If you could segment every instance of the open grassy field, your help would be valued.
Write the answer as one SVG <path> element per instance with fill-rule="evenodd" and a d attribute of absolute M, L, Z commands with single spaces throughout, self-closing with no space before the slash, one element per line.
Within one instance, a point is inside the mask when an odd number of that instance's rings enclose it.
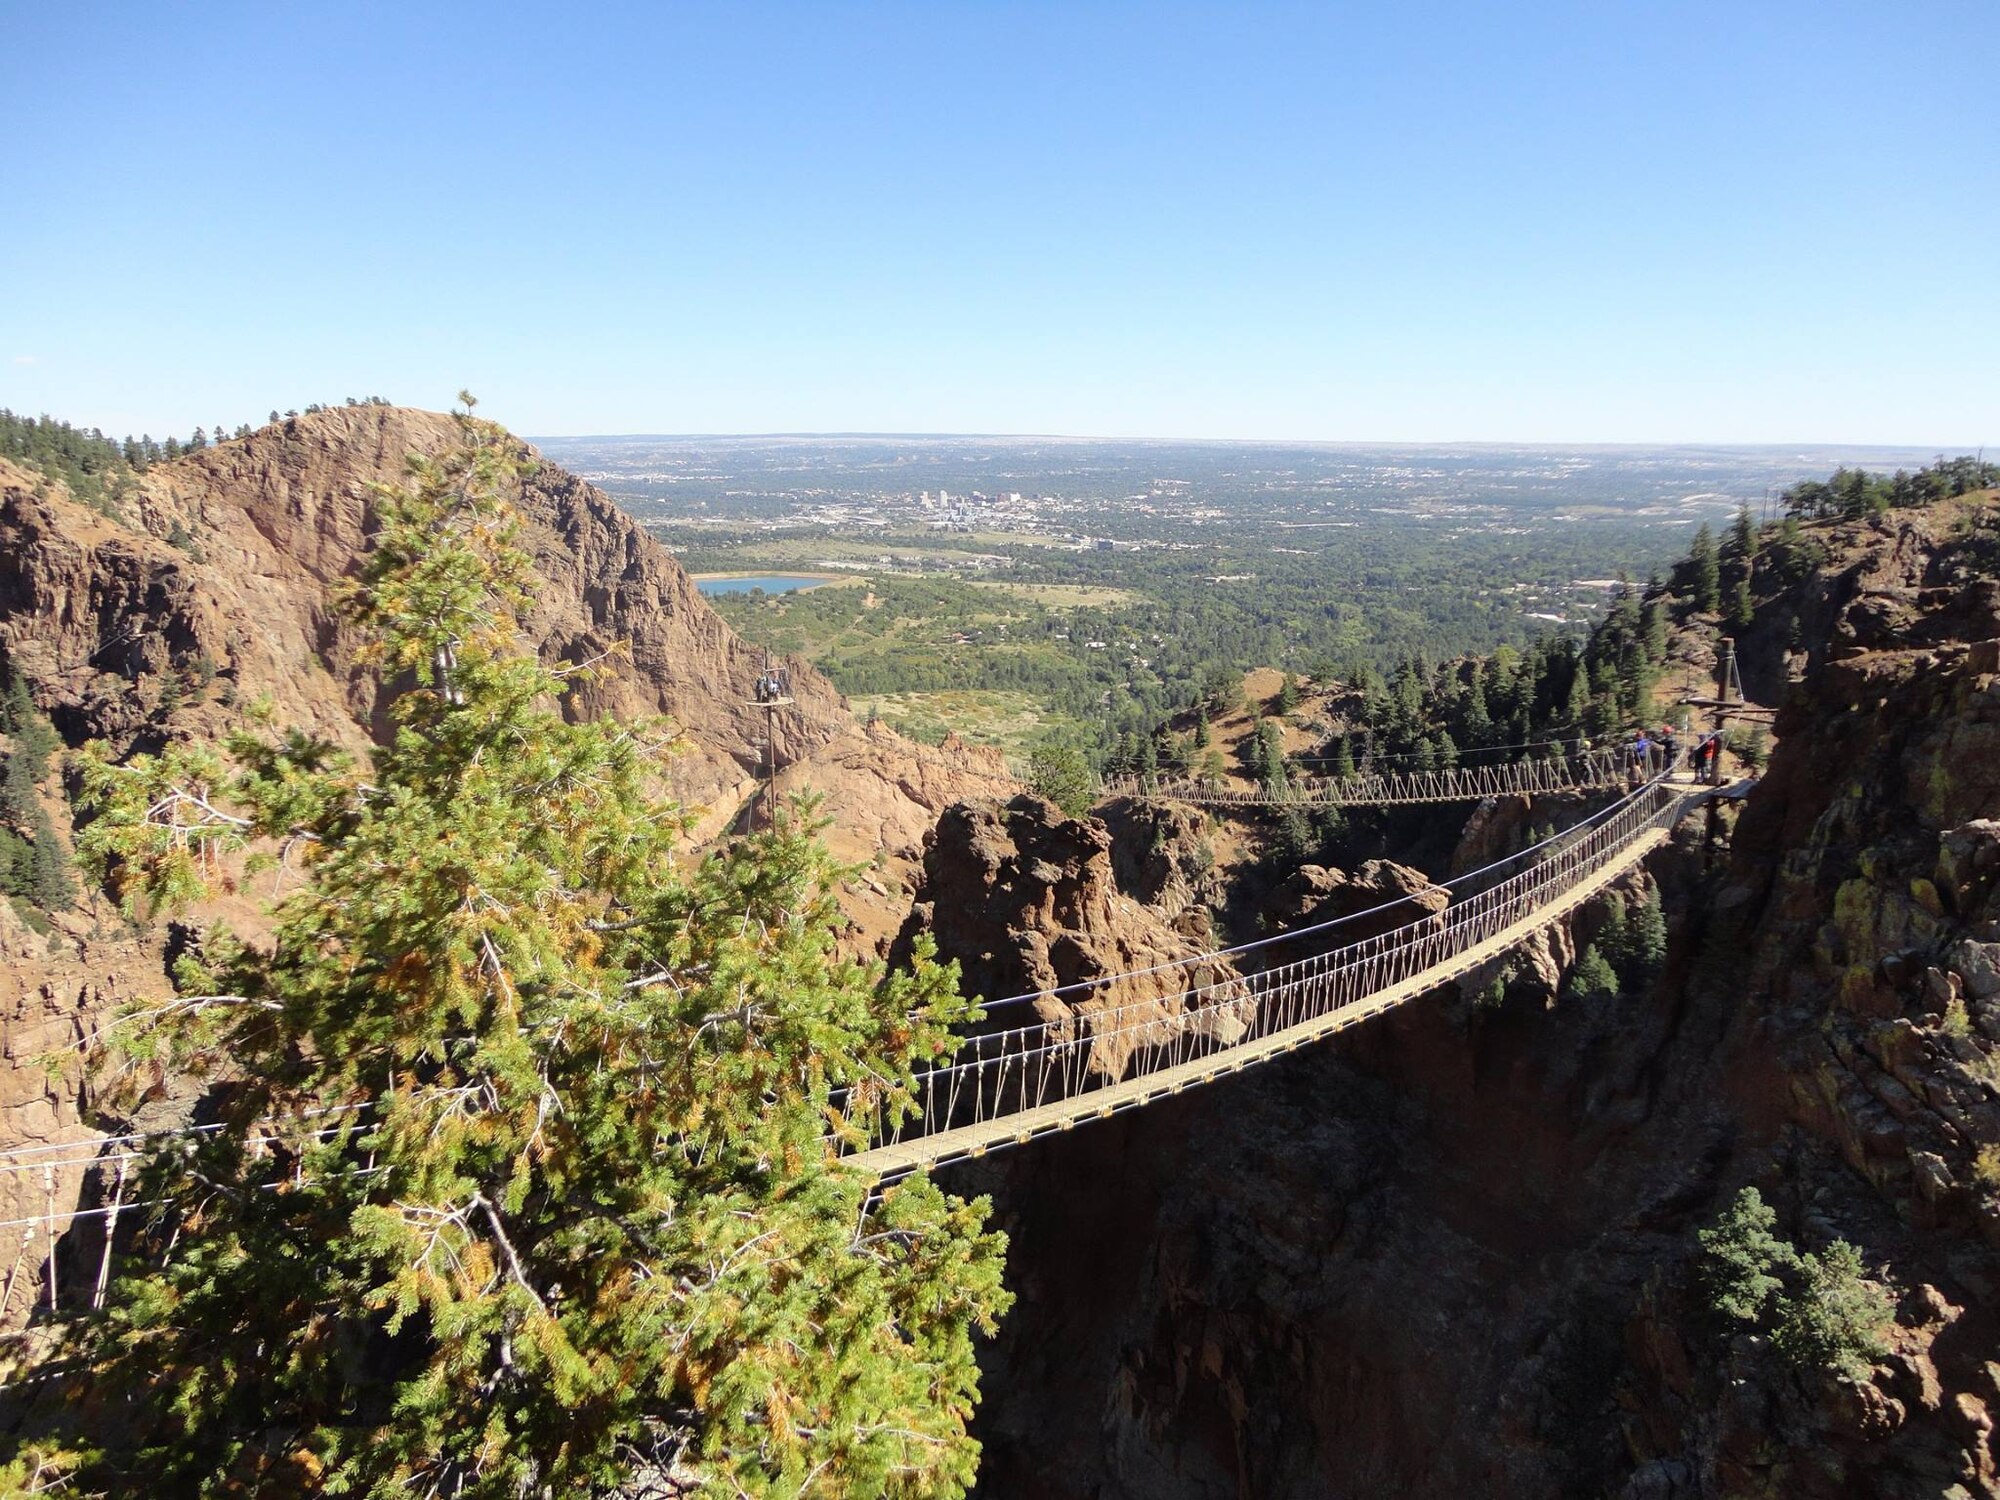
<path fill-rule="evenodd" d="M 1131 591 L 1107 587 L 1087 585 L 1022 583 L 996 580 L 969 580 L 969 587 L 1003 593 L 1013 598 L 1037 604 L 1057 611 L 1091 607 L 1116 607 L 1130 603 L 1140 597 Z"/>
<path fill-rule="evenodd" d="M 1025 768 L 1029 748 L 1043 735 L 1050 721 L 1032 697 L 1023 693 L 994 690 L 949 690 L 945 691 L 890 693 L 856 699 L 854 705 L 858 713 L 878 712 L 884 721 L 900 732 L 928 742 L 936 742 L 948 732 L 955 732 L 969 742 L 1000 747 L 1018 771 Z"/>

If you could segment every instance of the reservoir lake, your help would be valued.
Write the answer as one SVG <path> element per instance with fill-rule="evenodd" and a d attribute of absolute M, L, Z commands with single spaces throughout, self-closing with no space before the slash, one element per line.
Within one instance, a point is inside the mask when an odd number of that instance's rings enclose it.
<path fill-rule="evenodd" d="M 829 581 L 825 576 L 772 574 L 753 576 L 727 576 L 691 575 L 698 591 L 705 595 L 744 593 L 759 589 L 768 594 L 778 594 L 803 590 L 824 585 Z"/>

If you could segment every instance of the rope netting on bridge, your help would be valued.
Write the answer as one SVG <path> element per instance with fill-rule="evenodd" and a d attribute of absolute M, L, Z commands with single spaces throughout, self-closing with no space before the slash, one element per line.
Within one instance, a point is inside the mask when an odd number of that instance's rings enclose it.
<path fill-rule="evenodd" d="M 981 1024 L 948 1061 L 922 1074 L 909 1094 L 857 1089 L 835 1091 L 828 1148 L 854 1169 L 885 1179 L 1023 1141 L 1205 1082 L 1380 1012 L 1479 966 L 1603 888 L 1637 861 L 1682 813 L 1716 789 L 1682 787 L 1661 774 L 1611 806 L 1515 855 L 1364 911 L 1157 965 L 984 1003 Z M 15 1204 L 40 1200 L 41 1211 L 0 1221 L 0 1254 L 8 1255 L 0 1318 L 16 1305 L 24 1281 L 31 1301 L 102 1306 L 121 1224 L 176 1205 L 135 1194 L 145 1162 L 179 1142 L 191 1146 L 221 1126 L 194 1125 L 0 1149 L 0 1177 Z M 245 1144 L 252 1154 L 297 1160 L 306 1141 L 367 1131 L 358 1117 L 379 1106 L 363 1103 L 318 1108 Z M 70 1229 L 95 1223 L 83 1284 L 59 1292 L 57 1244 Z M 1394 919 L 1389 930 L 1350 940 L 1358 925 Z M 280 1174 L 265 1186 L 276 1192 L 297 1178 Z M 1290 958 L 1302 942 L 1318 951 Z"/>
<path fill-rule="evenodd" d="M 1290 777 L 1275 785 L 1236 788 L 1218 780 L 1192 777 L 1120 777 L 1104 781 L 1100 795 L 1213 807 L 1343 807 L 1408 805 L 1480 800 L 1492 796 L 1582 793 L 1628 787 L 1636 767 L 1630 747 L 1589 749 L 1571 754 L 1429 770 L 1364 771 L 1342 777 Z M 1654 775 L 1660 768 L 1656 750 L 1654 763 L 1639 769 Z"/>

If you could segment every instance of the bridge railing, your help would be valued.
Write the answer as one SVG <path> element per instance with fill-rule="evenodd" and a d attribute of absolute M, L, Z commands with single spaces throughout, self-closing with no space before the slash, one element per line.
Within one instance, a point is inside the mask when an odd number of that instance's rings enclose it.
<path fill-rule="evenodd" d="M 1536 847 L 1525 867 L 1500 866 L 1447 888 L 1452 904 L 1383 933 L 1330 946 L 1310 956 L 1185 988 L 1177 1011 L 1167 1012 L 1157 996 L 1112 1005 L 1093 998 L 1131 976 L 1115 975 L 1064 996 L 1012 997 L 1012 1001 L 1041 1001 L 1039 1015 L 969 1036 L 951 1060 L 919 1076 L 914 1097 L 902 1112 L 850 1098 L 844 1135 L 851 1153 L 1006 1120 L 1055 1103 L 1116 1089 L 1144 1076 L 1227 1054 L 1291 1028 L 1359 1009 L 1534 918 L 1654 829 L 1668 824 L 1679 814 L 1684 793 L 1662 780 L 1649 783 L 1605 813 Z M 1212 964 L 1219 955 L 1200 955 L 1185 962 Z"/>
<path fill-rule="evenodd" d="M 1328 806 L 1381 806 L 1478 800 L 1504 795 L 1548 795 L 1606 790 L 1630 785 L 1636 769 L 1640 776 L 1654 775 L 1662 768 L 1656 756 L 1637 766 L 1629 747 L 1590 750 L 1573 755 L 1426 771 L 1361 772 L 1350 776 L 1289 778 L 1279 787 L 1238 788 L 1208 779 L 1185 777 L 1119 777 L 1103 782 L 1102 795 L 1217 807 Z"/>

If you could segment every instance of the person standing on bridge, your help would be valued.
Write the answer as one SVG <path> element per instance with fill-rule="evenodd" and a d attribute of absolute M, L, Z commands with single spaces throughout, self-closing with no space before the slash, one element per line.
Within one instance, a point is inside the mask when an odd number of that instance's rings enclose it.
<path fill-rule="evenodd" d="M 1646 731 L 1642 728 L 1638 731 L 1630 752 L 1630 783 L 1636 787 L 1649 775 L 1652 745 Z"/>

